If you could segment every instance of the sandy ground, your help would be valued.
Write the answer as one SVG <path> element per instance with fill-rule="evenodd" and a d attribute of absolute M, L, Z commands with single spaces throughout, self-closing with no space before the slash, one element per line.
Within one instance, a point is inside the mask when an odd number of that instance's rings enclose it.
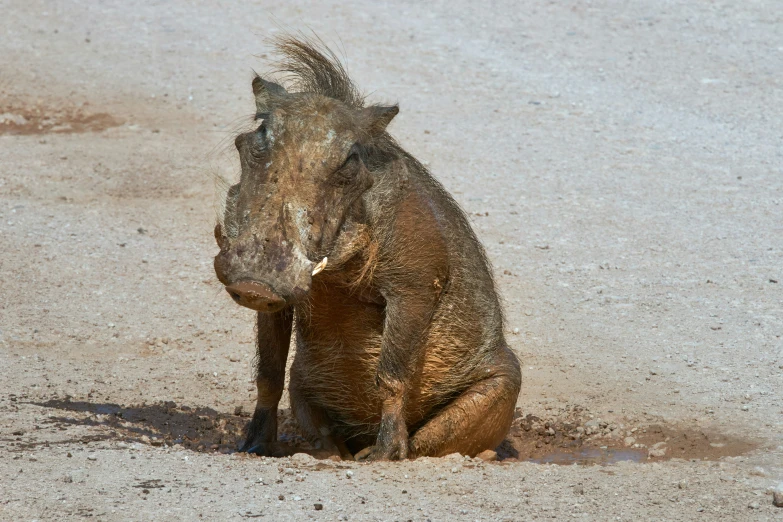
<path fill-rule="evenodd" d="M 771 492 L 783 479 L 783 19 L 778 2 L 491 2 L 312 2 L 73 2 L 0 0 L 0 245 L 0 520 L 172 520 L 260 518 L 271 520 L 782 520 L 783 509 L 774 507 Z M 390 131 L 457 196 L 491 255 L 507 309 L 510 342 L 522 360 L 524 380 L 517 419 L 497 463 L 458 457 L 380 464 L 316 461 L 304 454 L 275 460 L 232 453 L 254 401 L 252 313 L 233 304 L 212 273 L 213 174 L 233 172 L 232 136 L 250 121 L 252 69 L 266 71 L 264 36 L 309 27 L 338 49 L 356 80 L 377 101 L 400 101 L 401 111 Z M 572 461 L 603 464 L 559 466 L 529 461 Z M 297 444 L 295 427 L 286 421 L 282 435 Z"/>

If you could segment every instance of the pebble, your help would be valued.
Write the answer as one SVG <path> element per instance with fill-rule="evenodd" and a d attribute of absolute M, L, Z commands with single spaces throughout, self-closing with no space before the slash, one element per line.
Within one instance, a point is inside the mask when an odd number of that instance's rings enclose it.
<path fill-rule="evenodd" d="M 314 509 L 317 511 L 323 510 L 323 504 L 321 503 L 314 503 Z"/>
<path fill-rule="evenodd" d="M 84 483 L 86 480 L 87 474 L 84 469 L 75 469 L 77 470 L 72 470 L 66 473 L 62 480 L 66 483 Z"/>
<path fill-rule="evenodd" d="M 749 406 L 747 405 L 742 405 L 741 408 L 742 411 L 747 411 L 749 410 Z"/>
<path fill-rule="evenodd" d="M 757 502 L 755 501 L 748 504 L 748 508 L 753 509 L 755 510 L 760 508 L 760 504 Z"/>
<path fill-rule="evenodd" d="M 783 507 L 783 483 L 781 483 L 776 490 L 773 491 L 773 505 L 777 507 Z"/>
<path fill-rule="evenodd" d="M 634 437 L 628 436 L 630 437 L 625 437 L 624 441 L 624 445 L 627 447 L 634 446 L 632 445 L 636 443 L 636 439 Z"/>
<path fill-rule="evenodd" d="M 295 496 L 293 497 L 294 501 L 300 501 L 303 499 L 299 496 Z"/>
<path fill-rule="evenodd" d="M 97 459 L 97 456 L 92 454 L 87 456 L 87 460 L 94 461 L 98 460 Z"/>
<path fill-rule="evenodd" d="M 311 455 L 304 453 L 295 453 L 291 458 L 291 463 L 299 465 L 304 465 L 311 464 L 315 459 Z"/>
<path fill-rule="evenodd" d="M 354 476 L 354 472 L 350 470 L 349 470 L 345 472 L 346 478 L 350 479 Z"/>
<path fill-rule="evenodd" d="M 665 442 L 660 442 L 653 445 L 648 451 L 648 457 L 664 457 L 667 451 L 666 444 Z"/>
<path fill-rule="evenodd" d="M 477 457 L 478 458 L 486 462 L 495 461 L 499 458 L 496 452 L 492 450 L 485 450 L 478 454 Z"/>

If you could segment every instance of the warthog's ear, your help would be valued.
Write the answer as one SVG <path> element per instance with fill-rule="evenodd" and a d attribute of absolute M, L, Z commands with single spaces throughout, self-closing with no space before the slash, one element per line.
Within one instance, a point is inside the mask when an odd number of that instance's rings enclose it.
<path fill-rule="evenodd" d="M 264 80 L 260 76 L 256 75 L 252 82 L 252 87 L 256 103 L 256 113 L 266 113 L 270 112 L 273 97 L 279 97 L 284 96 L 288 93 L 283 87 L 276 83 Z"/>
<path fill-rule="evenodd" d="M 398 113 L 400 108 L 396 105 L 392 106 L 382 106 L 374 105 L 361 110 L 361 117 L 365 131 L 373 137 L 377 136 L 384 132 L 387 126 Z"/>

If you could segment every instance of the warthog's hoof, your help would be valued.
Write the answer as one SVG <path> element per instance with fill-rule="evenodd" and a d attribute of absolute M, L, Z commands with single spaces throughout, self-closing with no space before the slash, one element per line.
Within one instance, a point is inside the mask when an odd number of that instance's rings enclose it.
<path fill-rule="evenodd" d="M 403 454 L 396 448 L 385 449 L 378 445 L 374 445 L 363 449 L 354 455 L 354 459 L 357 461 L 363 461 L 367 462 L 389 460 L 401 460 L 407 458 L 407 452 L 403 452 Z"/>
<path fill-rule="evenodd" d="M 247 442 L 239 450 L 240 452 L 244 452 L 261 456 L 274 457 L 282 457 L 289 456 L 293 453 L 290 448 L 277 442 L 263 443 L 255 443 Z"/>

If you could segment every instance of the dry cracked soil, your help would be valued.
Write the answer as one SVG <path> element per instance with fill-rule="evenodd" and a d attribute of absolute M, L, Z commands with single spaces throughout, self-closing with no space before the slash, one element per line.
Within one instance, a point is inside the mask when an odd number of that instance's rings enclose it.
<path fill-rule="evenodd" d="M 783 12 L 778 1 L 498 2 L 247 1 L 83 2 L 2 0 L 0 93 L 0 520 L 221 520 L 253 518 L 272 520 L 783 520 L 772 496 L 783 480 Z M 490 256 L 507 309 L 509 341 L 522 362 L 524 382 L 514 423 L 494 462 L 462 457 L 368 464 L 313 459 L 282 401 L 281 436 L 294 455 L 279 459 L 248 456 L 234 451 L 252 406 L 253 314 L 233 304 L 212 274 L 215 175 L 236 174 L 232 137 L 252 123 L 251 71 L 269 68 L 267 36 L 296 30 L 314 31 L 335 47 L 371 100 L 401 103 L 390 131 L 439 178 L 463 205 Z"/>

